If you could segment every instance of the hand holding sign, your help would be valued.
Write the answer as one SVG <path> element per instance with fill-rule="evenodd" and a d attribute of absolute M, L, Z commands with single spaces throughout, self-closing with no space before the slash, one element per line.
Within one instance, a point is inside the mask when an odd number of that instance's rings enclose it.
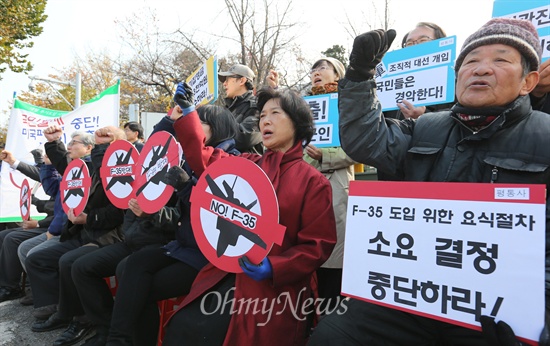
<path fill-rule="evenodd" d="M 403 102 L 397 103 L 397 105 L 406 119 L 410 118 L 415 119 L 419 118 L 418 117 L 426 112 L 426 107 L 424 106 L 415 107 L 412 103 L 404 99 L 401 101 Z"/>
<path fill-rule="evenodd" d="M 30 219 L 28 220 L 24 220 L 23 223 L 22 228 L 26 230 L 29 229 L 33 229 L 38 227 L 38 222 L 39 221 Z"/>
<path fill-rule="evenodd" d="M 190 179 L 189 175 L 179 166 L 172 166 L 167 172 L 165 176 L 163 177 L 162 182 L 173 187 L 178 191 L 180 191 Z"/>
<path fill-rule="evenodd" d="M 128 203 L 128 207 L 136 216 L 141 217 L 146 217 L 150 215 L 150 214 L 144 212 L 141 208 L 137 200 L 138 199 L 130 199 Z"/>
<path fill-rule="evenodd" d="M 496 346 L 518 346 L 523 344 L 517 340 L 512 328 L 502 320 L 495 324 L 494 318 L 489 316 L 481 316 L 480 320 L 482 328 L 482 333 L 485 339 L 489 345 Z"/>
<path fill-rule="evenodd" d="M 195 110 L 194 101 L 194 95 L 193 90 L 191 86 L 185 82 L 182 82 L 178 84 L 174 97 L 174 101 L 181 109 L 184 116 L 191 112 Z"/>
<path fill-rule="evenodd" d="M 87 219 L 87 214 L 82 212 L 78 215 L 75 215 L 75 209 L 71 208 L 70 207 L 67 214 L 69 221 L 70 221 L 74 224 L 85 224 Z"/>
<path fill-rule="evenodd" d="M 263 281 L 261 280 L 272 278 L 273 272 L 271 264 L 268 258 L 266 257 L 258 264 L 256 265 L 251 262 L 250 261 L 247 256 L 243 256 L 237 261 L 245 274 L 256 281 Z"/>
<path fill-rule="evenodd" d="M 60 139 L 63 133 L 63 132 L 62 128 L 58 125 L 56 124 L 52 124 L 47 127 L 43 132 L 44 135 L 48 142 L 52 142 Z"/>

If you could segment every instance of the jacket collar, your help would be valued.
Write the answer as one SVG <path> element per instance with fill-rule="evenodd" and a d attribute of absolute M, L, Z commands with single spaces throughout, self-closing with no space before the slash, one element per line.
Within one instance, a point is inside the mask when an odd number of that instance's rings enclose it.
<path fill-rule="evenodd" d="M 238 96 L 234 98 L 225 98 L 224 101 L 226 106 L 230 109 L 243 102 L 250 98 L 253 94 L 251 90 L 249 90 L 243 94 Z"/>
<path fill-rule="evenodd" d="M 502 128 L 508 127 L 520 121 L 529 116 L 532 110 L 529 95 L 520 96 L 510 103 L 502 113 L 498 114 L 496 119 L 486 127 L 477 132 L 473 135 L 479 135 L 479 138 L 487 138 L 493 135 L 497 131 Z M 460 122 L 456 114 L 457 108 L 462 106 L 457 103 L 451 110 L 451 116 Z M 484 108 L 480 108 L 480 113 L 484 112 Z"/>

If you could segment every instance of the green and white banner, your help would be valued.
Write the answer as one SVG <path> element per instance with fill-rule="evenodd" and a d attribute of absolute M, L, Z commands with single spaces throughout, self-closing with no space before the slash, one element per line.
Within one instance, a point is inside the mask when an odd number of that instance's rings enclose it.
<path fill-rule="evenodd" d="M 30 151 L 39 148 L 43 150 L 46 140 L 42 131 L 51 124 L 55 123 L 62 127 L 63 131 L 62 141 L 66 144 L 71 140 L 71 134 L 76 131 L 82 131 L 92 134 L 99 128 L 110 125 L 119 126 L 119 114 L 120 98 L 119 91 L 120 83 L 116 83 L 77 109 L 71 112 L 51 110 L 35 106 L 15 99 L 10 116 L 5 150 L 10 151 L 16 159 L 34 165 L 34 160 Z M 19 205 L 19 187 L 26 177 L 18 171 L 11 169 L 7 163 L 2 162 L 0 177 L 0 222 L 17 222 L 21 221 Z M 31 209 L 31 217 L 37 215 L 36 208 Z"/>

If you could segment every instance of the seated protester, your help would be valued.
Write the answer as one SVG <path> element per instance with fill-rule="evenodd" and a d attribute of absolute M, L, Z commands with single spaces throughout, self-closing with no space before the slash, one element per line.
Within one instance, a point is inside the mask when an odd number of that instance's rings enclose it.
<path fill-rule="evenodd" d="M 144 139 L 144 129 L 140 123 L 133 121 L 125 123 L 123 127 L 128 141 L 134 145 L 140 153 L 144 145 L 143 141 Z"/>
<path fill-rule="evenodd" d="M 72 277 L 80 298 L 79 302 L 72 302 L 79 304 L 89 319 L 96 327 L 96 333 L 92 338 L 87 340 L 86 344 L 100 345 L 106 343 L 114 303 L 111 291 L 103 278 L 113 276 L 117 273 L 117 266 L 130 255 L 140 253 L 149 249 L 159 249 L 173 239 L 176 227 L 176 221 L 179 217 L 178 209 L 173 207 L 175 203 L 175 199 L 169 203 L 158 212 L 152 214 L 148 214 L 142 211 L 137 200 L 132 198 L 129 202 L 129 208 L 126 212 L 123 227 L 124 241 L 109 245 L 81 257 L 74 262 L 72 268 Z M 117 301 L 124 296 L 117 288 Z M 131 287 L 135 290 L 142 287 L 141 281 L 138 285 Z M 140 315 L 129 315 L 138 317 Z"/>
<path fill-rule="evenodd" d="M 60 185 L 62 177 L 51 163 L 46 154 L 44 157 L 46 164 L 40 166 L 40 178 L 43 188 L 46 192 L 51 191 L 55 196 L 53 215 L 52 220 L 46 231 L 37 236 L 24 241 L 17 247 L 17 254 L 22 267 L 26 272 L 25 261 L 27 256 L 32 252 L 52 245 L 59 240 L 59 235 L 63 226 L 67 221 L 67 216 L 63 210 L 61 202 Z M 54 306 L 33 310 L 33 316 L 38 319 L 46 319 L 55 311 Z M 23 298 L 19 302 L 23 305 L 34 305 L 32 290 L 29 290 Z"/>
<path fill-rule="evenodd" d="M 434 23 L 426 22 L 418 22 L 416 27 L 405 35 L 402 40 L 402 47 L 404 48 L 447 37 L 446 33 L 441 27 Z M 416 119 L 424 113 L 433 112 L 446 109 L 450 109 L 454 104 L 454 102 L 416 107 L 409 101 L 403 98 L 402 102 L 398 102 L 397 105 L 398 109 L 384 112 L 384 117 L 400 120 L 411 118 Z"/>
<path fill-rule="evenodd" d="M 253 82 L 255 75 L 253 71 L 246 65 L 236 64 L 226 71 L 218 73 L 218 79 L 223 85 L 225 93 L 225 105 L 233 114 L 238 125 L 237 137 L 235 137 L 236 145 L 236 149 L 242 152 L 248 152 L 262 154 L 264 149 L 261 143 L 261 137 L 258 126 L 258 111 L 256 97 L 253 91 L 254 87 Z"/>
<path fill-rule="evenodd" d="M 60 173 L 64 172 L 70 160 L 91 152 L 91 156 L 85 159 L 91 174 L 91 187 L 88 202 L 81 215 L 75 215 L 72 208 L 67 214 L 68 220 L 63 229 L 59 243 L 32 253 L 25 261 L 33 292 L 35 308 L 59 303 L 59 309 L 45 321 L 36 321 L 31 328 L 36 332 L 50 331 L 69 325 L 68 329 L 55 341 L 54 345 L 67 345 L 76 343 L 92 330 L 93 326 L 85 317 L 77 302 L 79 298 L 71 276 L 71 267 L 75 260 L 106 245 L 119 241 L 121 237 L 120 228 L 123 221 L 124 211 L 112 205 L 105 193 L 99 174 L 104 153 L 111 141 L 125 138 L 124 131 L 113 126 L 108 126 L 95 131 L 95 144 L 92 136 L 82 132 L 74 132 L 67 151 L 61 141 L 62 129 L 57 125 L 51 125 L 43 131 L 48 141 L 45 145 L 47 155 Z"/>
<path fill-rule="evenodd" d="M 0 231 L 0 302 L 20 298 L 25 294 L 20 286 L 21 276 L 23 272 L 23 268 L 17 255 L 19 245 L 25 240 L 33 238 L 42 234 L 47 230 L 54 218 L 54 214 L 53 201 L 44 201 L 37 199 L 33 194 L 32 203 L 37 206 L 37 211 L 41 213 L 47 213 L 47 217 L 39 221 L 31 219 L 23 221 L 23 227 L 11 230 Z M 40 180 L 42 183 L 44 191 L 53 198 L 57 195 L 59 190 L 58 186 L 52 185 L 46 180 L 42 180 L 42 171 L 48 169 L 52 169 L 55 174 L 59 175 L 52 167 L 48 159 L 45 160 L 47 164 L 44 164 L 44 160 L 39 149 L 35 161 L 40 171 Z"/>
<path fill-rule="evenodd" d="M 356 37 L 345 77 L 339 82 L 339 125 L 343 148 L 349 156 L 360 162 L 379 168 L 405 181 L 430 182 L 463 182 L 521 184 L 543 184 L 550 189 L 550 137 L 548 133 L 550 118 L 548 114 L 532 109 L 529 94 L 539 82 L 539 67 L 542 51 L 537 31 L 530 21 L 507 18 L 493 18 L 466 39 L 455 63 L 457 103 L 449 110 L 397 122 L 384 122 L 373 78 L 375 68 L 395 37 L 395 31 L 375 30 Z M 502 320 L 496 325 L 487 308 L 482 310 L 480 319 L 482 331 L 471 329 L 356 299 L 349 299 L 346 314 L 332 314 L 321 320 L 309 340 L 310 345 L 520 345 L 511 328 Z M 550 234 L 550 197 L 546 195 L 546 296 L 549 296 Z M 540 344 L 548 345 L 548 325 L 542 330 Z M 546 299 L 546 314 L 548 317 L 550 300 Z"/>
<path fill-rule="evenodd" d="M 105 316 L 103 323 L 108 331 L 110 321 L 109 345 L 154 345 L 157 339 L 159 323 L 158 301 L 187 294 L 198 272 L 208 262 L 199 249 L 194 237 L 190 221 L 190 193 L 197 179 L 185 160 L 183 167 L 171 167 L 164 179 L 165 183 L 174 186 L 177 192 L 180 215 L 177 225 L 176 239 L 163 247 L 144 249 L 128 256 L 123 275 L 119 276 L 119 285 L 112 317 Z M 234 137 L 238 128 L 233 116 L 228 110 L 218 106 L 204 105 L 197 109 L 205 139 L 205 146 L 216 148 L 233 155 L 240 154 L 235 148 Z M 173 134 L 173 121 L 165 117 L 159 125 Z M 98 328 L 97 340 L 101 337 L 102 330 Z M 104 341 L 92 345 L 105 345 Z"/>
<path fill-rule="evenodd" d="M 279 204 L 279 221 L 286 229 L 281 245 L 274 244 L 265 258 L 259 263 L 252 263 L 245 255 L 238 259 L 243 272 L 238 274 L 228 273 L 210 264 L 202 268 L 194 282 L 189 293 L 168 324 L 163 344 L 174 345 L 184 342 L 193 345 L 258 345 L 275 344 L 279 345 L 304 344 L 309 331 L 308 317 L 313 317 L 311 305 L 305 306 L 305 299 L 313 295 L 312 283 L 315 279 L 315 272 L 329 257 L 336 242 L 336 231 L 330 183 L 320 172 L 303 160 L 303 147 L 309 143 L 313 134 L 313 121 L 309 104 L 298 94 L 288 90 L 282 91 L 266 88 L 258 92 L 258 106 L 260 110 L 260 128 L 264 145 L 268 150 L 262 155 L 246 153 L 239 156 L 257 164 L 265 173 L 273 185 Z M 205 147 L 205 139 L 200 120 L 193 106 L 193 96 L 191 87 L 185 83 L 180 83 L 175 94 L 175 102 L 181 107 L 181 112 L 172 112 L 176 134 L 191 168 L 197 174 L 201 174 L 209 164 L 230 155 L 217 148 Z M 204 295 L 213 292 L 235 303 L 234 309 L 219 309 L 208 315 L 201 311 L 204 304 L 214 304 L 212 294 Z M 267 302 L 277 313 L 270 313 L 267 309 L 260 311 L 250 311 L 243 306 L 249 299 Z M 289 309 L 287 299 L 294 303 L 296 309 Z M 240 309 L 241 313 L 230 313 Z"/>
<path fill-rule="evenodd" d="M 156 213 L 148 214 L 143 211 L 136 199 L 130 199 L 129 208 L 125 213 L 122 229 L 124 236 L 123 241 L 102 248 L 78 259 L 73 264 L 71 274 L 80 298 L 80 302 L 72 302 L 78 304 L 90 320 L 96 327 L 96 334 L 86 341 L 86 345 L 96 345 L 105 344 L 111 319 L 111 315 L 114 304 L 112 294 L 104 279 L 119 273 L 121 269 L 118 269 L 129 255 L 151 248 L 159 249 L 175 237 L 176 221 L 179 217 L 179 212 L 175 205 L 176 198 L 175 194 L 167 204 Z M 160 123 L 168 122 L 167 128 L 173 132 L 172 124 L 170 118 L 163 118 Z M 153 133 L 164 129 L 156 124 Z"/>

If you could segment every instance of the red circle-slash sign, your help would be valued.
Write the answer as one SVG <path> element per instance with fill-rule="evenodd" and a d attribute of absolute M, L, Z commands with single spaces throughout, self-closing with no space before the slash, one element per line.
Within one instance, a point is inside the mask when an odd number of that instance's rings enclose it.
<path fill-rule="evenodd" d="M 28 181 L 27 179 L 24 179 L 21 185 L 20 192 L 20 209 L 21 215 L 23 220 L 29 220 L 30 215 L 31 199 L 31 193 Z"/>
<path fill-rule="evenodd" d="M 129 141 L 123 140 L 116 140 L 109 145 L 104 155 L 100 171 L 103 187 L 107 196 L 113 205 L 121 209 L 127 209 L 129 200 L 136 197 L 133 190 L 136 173 L 135 165 L 139 158 L 139 154 L 137 150 Z"/>
<path fill-rule="evenodd" d="M 286 227 L 279 224 L 279 211 L 277 198 L 273 187 L 266 174 L 252 161 L 237 157 L 228 157 L 212 163 L 203 173 L 192 191 L 191 198 L 191 223 L 197 243 L 202 252 L 209 261 L 217 267 L 228 272 L 238 273 L 242 271 L 237 260 L 245 254 L 255 264 L 261 262 L 269 252 L 273 244 L 282 244 Z"/>
<path fill-rule="evenodd" d="M 141 209 L 147 213 L 154 213 L 160 210 L 169 200 L 174 190 L 172 186 L 167 185 L 162 182 L 162 179 L 170 167 L 179 165 L 179 152 L 176 140 L 171 134 L 165 131 L 159 131 L 151 136 L 146 142 L 140 153 L 138 161 L 136 165 L 136 179 L 134 185 L 134 189 L 137 201 Z"/>
<path fill-rule="evenodd" d="M 63 210 L 68 214 L 69 209 L 72 208 L 75 216 L 81 215 L 87 203 L 90 193 L 91 183 L 91 179 L 87 165 L 82 159 L 73 159 L 68 165 L 63 176 L 60 186 L 61 198 Z"/>

